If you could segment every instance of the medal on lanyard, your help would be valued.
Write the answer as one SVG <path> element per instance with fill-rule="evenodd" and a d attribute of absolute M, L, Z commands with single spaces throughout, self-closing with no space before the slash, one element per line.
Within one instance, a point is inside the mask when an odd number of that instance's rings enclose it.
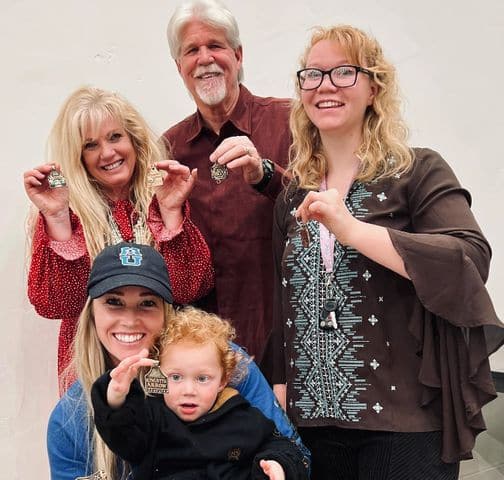
<path fill-rule="evenodd" d="M 336 238 L 322 223 L 319 224 L 320 236 L 320 253 L 324 270 L 324 278 L 322 294 L 322 308 L 320 314 L 319 325 L 322 330 L 336 330 L 338 327 L 338 317 L 339 305 L 337 291 L 333 284 L 334 278 L 334 253 Z M 327 188 L 327 181 L 324 177 L 319 190 L 324 192 Z"/>

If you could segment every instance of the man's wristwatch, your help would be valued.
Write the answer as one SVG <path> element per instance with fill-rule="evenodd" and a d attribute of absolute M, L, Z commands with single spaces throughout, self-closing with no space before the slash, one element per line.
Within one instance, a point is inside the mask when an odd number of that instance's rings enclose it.
<path fill-rule="evenodd" d="M 272 161 L 268 159 L 262 159 L 263 175 L 262 179 L 256 184 L 252 185 L 255 190 L 261 193 L 266 187 L 268 185 L 274 174 L 275 169 L 274 165 Z"/>

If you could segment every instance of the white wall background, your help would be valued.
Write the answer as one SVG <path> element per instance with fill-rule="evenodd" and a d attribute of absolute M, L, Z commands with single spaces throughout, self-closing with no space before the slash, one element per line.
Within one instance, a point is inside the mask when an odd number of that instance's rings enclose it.
<path fill-rule="evenodd" d="M 28 204 L 22 185 L 22 172 L 43 162 L 46 137 L 63 100 L 81 84 L 92 84 L 121 92 L 137 106 L 158 133 L 193 111 L 193 105 L 171 60 L 165 38 L 165 26 L 177 2 L 165 0 L 84 0 L 0 0 L 1 87 L 0 91 L 2 160 L 0 231 L 3 239 L 0 253 L 2 338 L 0 352 L 0 479 L 49 478 L 45 449 L 45 430 L 48 414 L 57 400 L 56 369 L 56 345 L 59 322 L 38 318 L 25 298 L 24 225 Z M 473 209 L 495 252 L 488 286 L 500 317 L 504 319 L 504 233 L 502 209 L 502 188 L 504 184 L 504 106 L 503 91 L 504 2 L 500 0 L 427 0 L 416 2 L 400 0 L 318 1 L 227 0 L 239 23 L 244 47 L 245 84 L 259 95 L 290 96 L 293 90 L 292 80 L 299 56 L 309 36 L 309 26 L 349 22 L 375 34 L 389 57 L 397 66 L 406 100 L 405 112 L 412 129 L 412 144 L 437 148 L 452 166 L 463 184 L 473 193 Z M 504 371 L 504 351 L 493 357 L 493 368 Z"/>

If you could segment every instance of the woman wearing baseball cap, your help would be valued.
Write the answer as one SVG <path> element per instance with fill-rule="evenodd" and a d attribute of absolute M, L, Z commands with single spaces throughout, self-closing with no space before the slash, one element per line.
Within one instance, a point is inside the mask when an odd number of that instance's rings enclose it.
<path fill-rule="evenodd" d="M 61 399 L 52 412 L 48 427 L 47 443 L 52 480 L 70 480 L 102 470 L 109 480 L 126 478 L 129 468 L 110 451 L 96 433 L 92 417 L 90 394 L 92 384 L 101 375 L 118 364 L 121 360 L 146 348 L 153 351 L 159 334 L 171 319 L 173 314 L 172 293 L 168 272 L 163 257 L 151 246 L 123 242 L 106 248 L 95 258 L 88 282 L 88 299 L 79 320 L 74 346 L 73 366 L 79 378 Z M 276 404 L 272 391 L 256 365 L 251 361 L 248 365 L 248 376 L 235 388 L 254 406 L 275 422 L 278 429 L 282 434 L 296 441 L 304 453 L 305 451 L 298 436 L 282 410 Z"/>

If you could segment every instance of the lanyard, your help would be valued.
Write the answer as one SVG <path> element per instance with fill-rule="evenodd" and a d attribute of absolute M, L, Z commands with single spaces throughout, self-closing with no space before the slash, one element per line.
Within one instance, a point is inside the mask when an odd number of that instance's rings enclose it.
<path fill-rule="evenodd" d="M 321 251 L 322 261 L 325 268 L 326 273 L 326 277 L 333 275 L 334 259 L 335 236 L 321 223 L 319 223 L 320 233 L 320 237 Z M 325 176 L 320 186 L 320 191 L 327 191 L 327 181 Z"/>
<path fill-rule="evenodd" d="M 337 308 L 336 293 L 333 286 L 334 272 L 334 259 L 335 237 L 322 223 L 319 223 L 320 235 L 320 250 L 323 264 L 325 269 L 324 280 L 325 284 L 322 291 L 323 303 L 319 324 L 322 329 L 337 329 Z M 327 191 L 327 181 L 325 176 L 320 185 L 320 191 Z"/>

